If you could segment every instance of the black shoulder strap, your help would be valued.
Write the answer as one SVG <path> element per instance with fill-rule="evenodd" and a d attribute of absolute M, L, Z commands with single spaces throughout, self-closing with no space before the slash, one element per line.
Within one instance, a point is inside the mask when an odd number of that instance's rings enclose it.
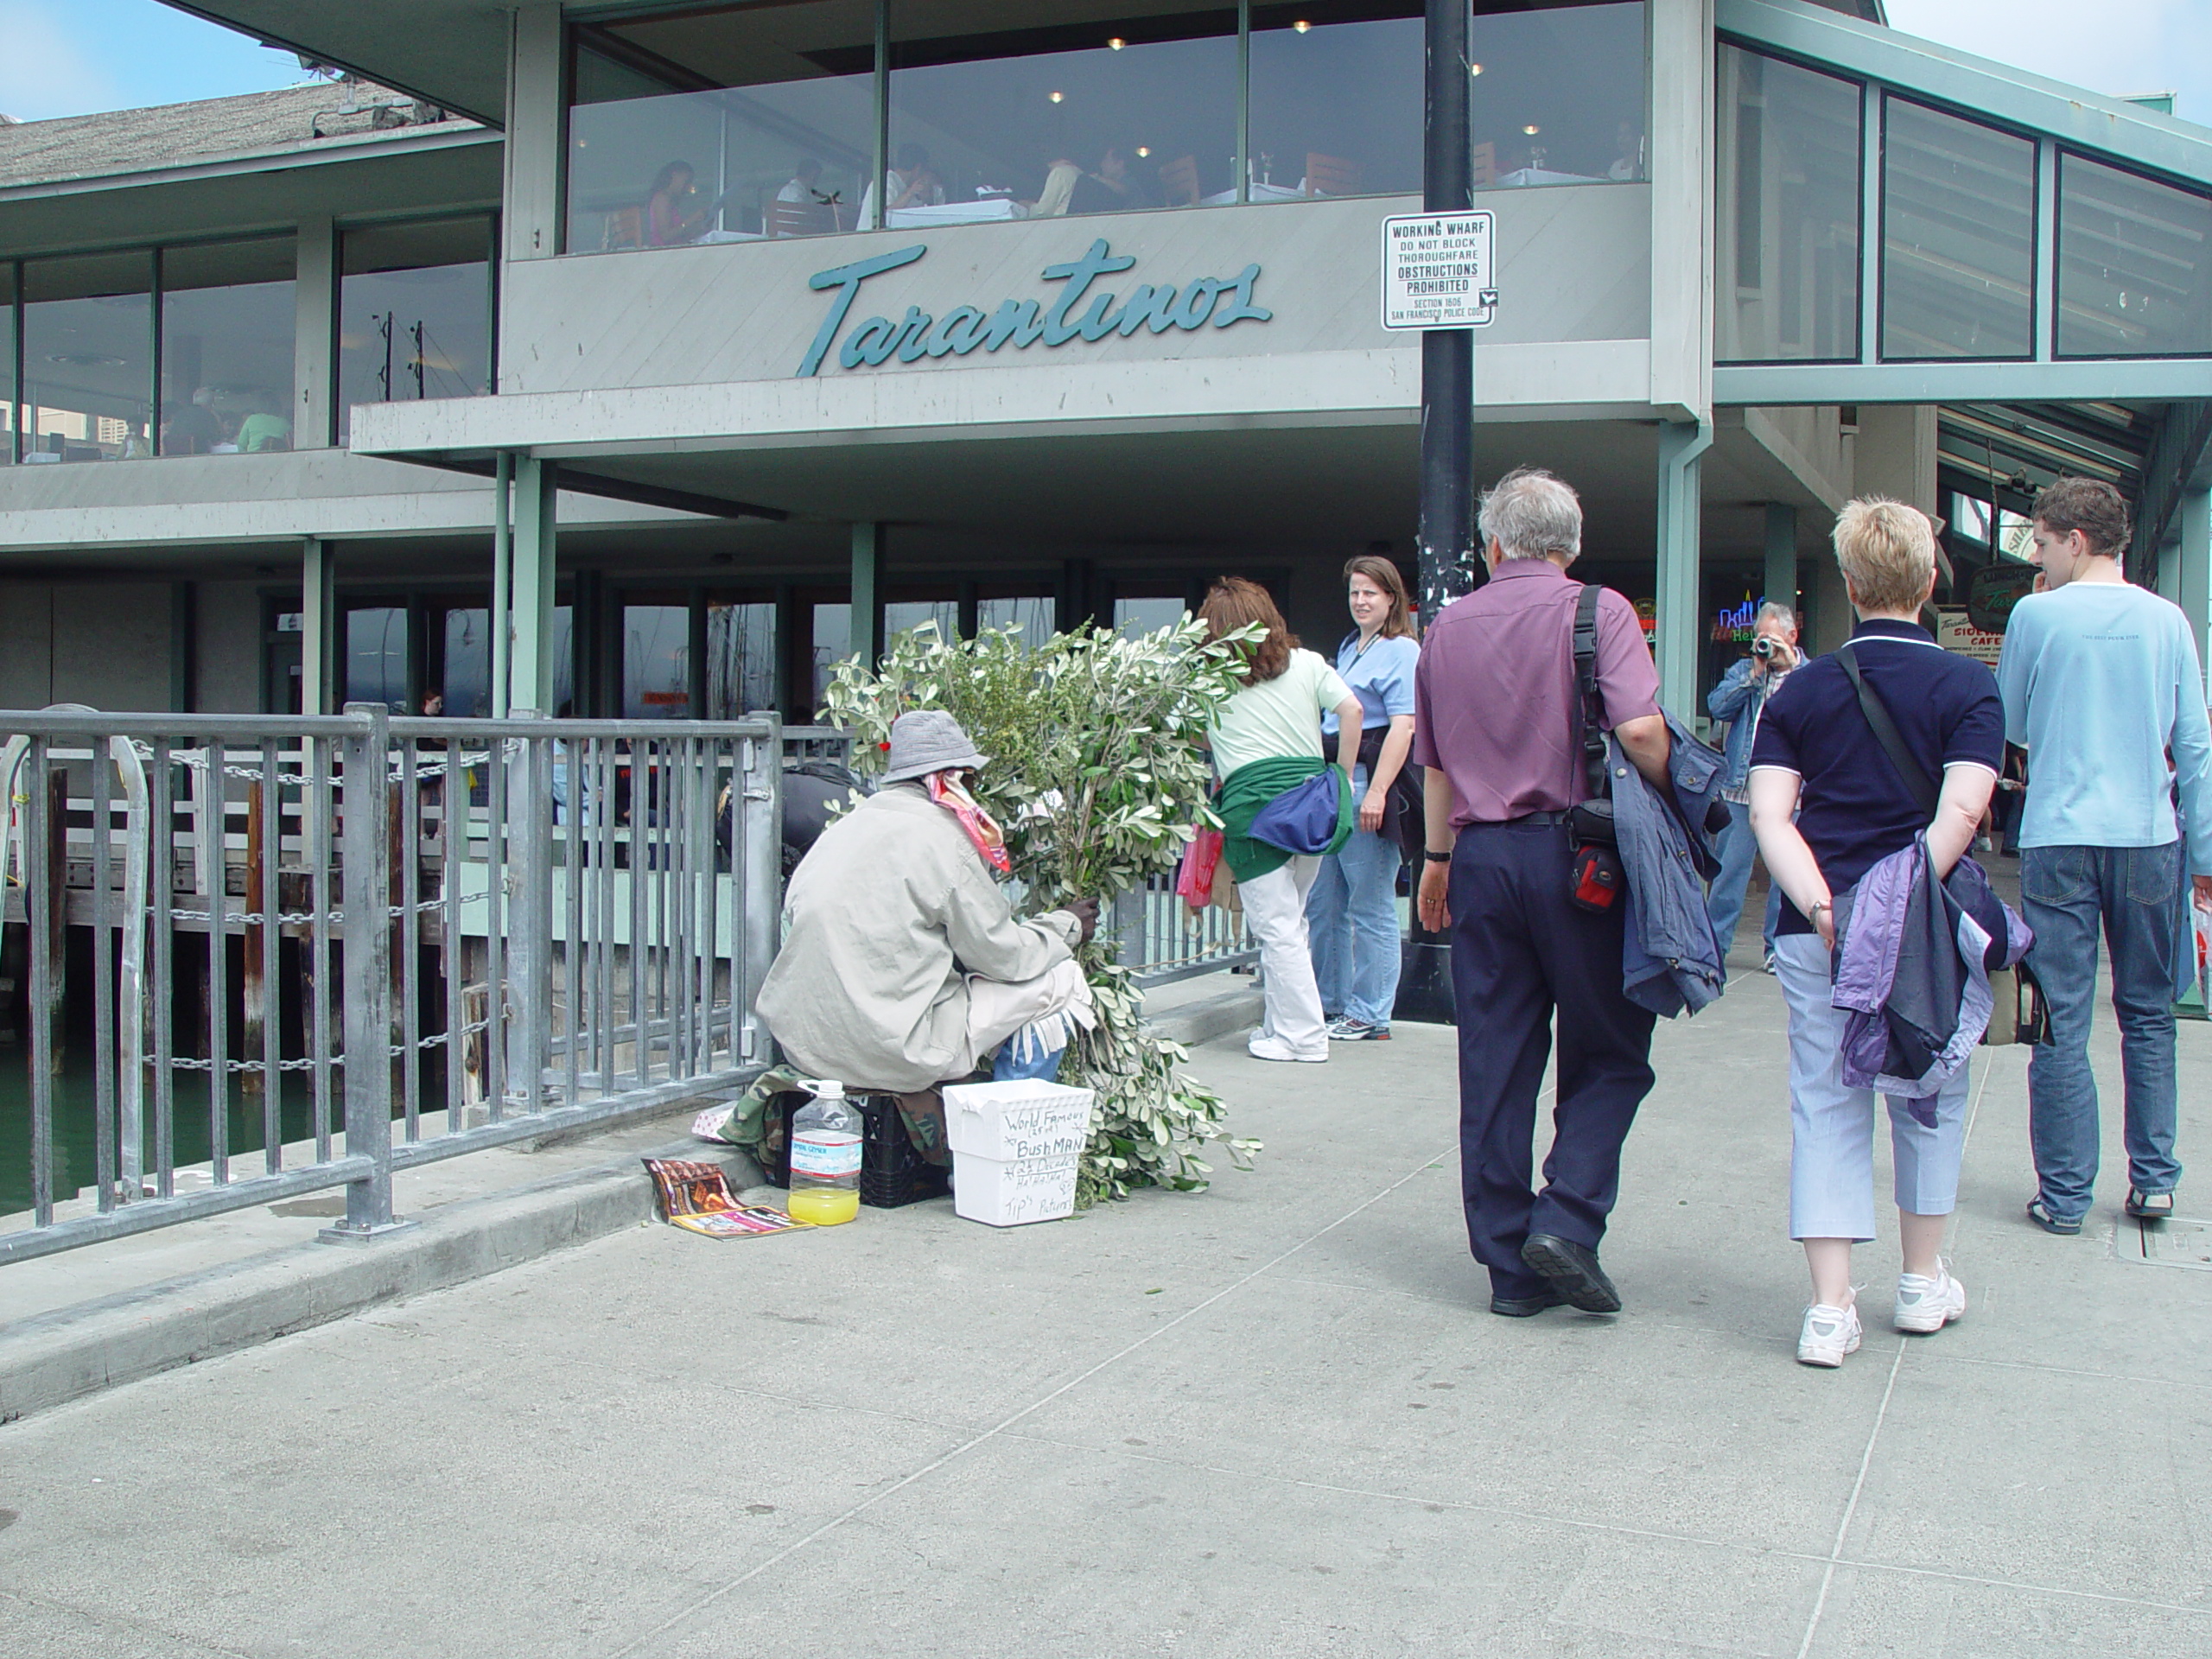
<path fill-rule="evenodd" d="M 1596 678 L 1597 616 L 1603 588 L 1596 583 L 1581 585 L 1573 625 L 1573 648 L 1580 709 L 1581 739 L 1588 788 L 1593 798 L 1609 797 L 1603 709 Z"/>
<path fill-rule="evenodd" d="M 1890 713 L 1878 694 L 1865 681 L 1852 644 L 1845 644 L 1835 654 L 1853 687 L 1865 717 L 1900 779 L 1913 793 L 1923 814 L 1932 818 L 1939 798 L 1939 788 L 1906 745 Z"/>

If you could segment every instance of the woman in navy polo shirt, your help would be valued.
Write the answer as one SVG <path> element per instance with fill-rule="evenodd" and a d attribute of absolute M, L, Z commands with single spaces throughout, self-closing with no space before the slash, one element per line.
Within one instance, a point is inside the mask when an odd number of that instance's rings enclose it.
<path fill-rule="evenodd" d="M 1922 512 L 1892 500 L 1864 498 L 1847 504 L 1833 533 L 1837 556 L 1859 623 L 1852 639 L 1857 665 L 1927 774 L 1944 779 L 1932 822 L 1877 738 L 1842 665 L 1831 655 L 1800 668 L 1767 704 L 1751 755 L 1751 823 L 1769 868 L 1785 896 L 1775 946 L 1777 970 L 1789 1015 L 1792 1113 L 1791 1236 L 1803 1243 L 1814 1286 L 1797 1347 L 1801 1363 L 1834 1368 L 1862 1340 L 1851 1281 L 1851 1246 L 1874 1237 L 1872 1176 L 1873 1092 L 1843 1084 L 1841 1046 L 1847 1015 L 1831 1004 L 1832 898 L 1923 833 L 1936 875 L 1946 875 L 1971 844 L 2003 761 L 2004 719 L 1993 674 L 1981 664 L 1944 652 L 1916 620 L 1936 579 L 1934 528 Z M 1939 1255 L 1962 1157 L 1969 1067 L 1963 1067 L 1935 1098 L 1936 1124 L 1924 1127 L 1897 1096 L 1889 1100 L 1903 1262 L 1893 1315 L 1897 1329 L 1931 1333 L 1964 1313 L 1966 1294 Z"/>
<path fill-rule="evenodd" d="M 1389 558 L 1370 554 L 1354 556 L 1344 568 L 1353 628 L 1338 646 L 1335 667 L 1362 705 L 1363 728 L 1353 785 L 1360 799 L 1356 830 L 1340 851 L 1325 858 L 1306 901 L 1313 965 L 1332 1040 L 1388 1040 L 1402 962 L 1402 938 L 1395 887 L 1403 857 L 1395 785 L 1407 761 L 1414 734 L 1414 679 L 1419 656 L 1408 596 L 1401 574 Z M 1336 737 L 1337 717 L 1332 713 L 1322 720 L 1325 740 Z"/>

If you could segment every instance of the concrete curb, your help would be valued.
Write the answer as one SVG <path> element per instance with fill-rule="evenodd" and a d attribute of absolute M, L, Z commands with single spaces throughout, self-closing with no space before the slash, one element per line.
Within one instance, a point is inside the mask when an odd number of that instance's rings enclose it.
<path fill-rule="evenodd" d="M 1248 983 L 1246 987 L 1180 1005 L 1144 1021 L 1147 1029 L 1157 1035 L 1190 1047 L 1258 1026 L 1262 1017 L 1262 997 L 1258 987 Z"/>
<path fill-rule="evenodd" d="M 638 1160 L 651 1155 L 715 1160 L 723 1164 L 736 1191 L 759 1184 L 760 1172 L 744 1153 L 687 1139 L 531 1185 L 440 1207 L 405 1232 L 365 1244 L 307 1243 L 29 1319 L 0 1332 L 0 1424 L 130 1381 L 339 1319 L 384 1300 L 458 1284 L 636 1224 L 654 1214 L 653 1192 Z"/>

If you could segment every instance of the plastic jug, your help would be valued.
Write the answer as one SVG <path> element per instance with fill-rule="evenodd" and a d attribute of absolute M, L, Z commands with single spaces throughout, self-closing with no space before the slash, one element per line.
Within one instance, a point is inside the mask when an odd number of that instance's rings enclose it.
<path fill-rule="evenodd" d="M 862 1119 L 846 1098 L 841 1081 L 820 1080 L 809 1084 L 816 1097 L 795 1114 L 791 1124 L 788 1211 L 794 1218 L 820 1226 L 840 1224 L 855 1217 L 860 1205 L 859 1185 L 862 1158 Z"/>

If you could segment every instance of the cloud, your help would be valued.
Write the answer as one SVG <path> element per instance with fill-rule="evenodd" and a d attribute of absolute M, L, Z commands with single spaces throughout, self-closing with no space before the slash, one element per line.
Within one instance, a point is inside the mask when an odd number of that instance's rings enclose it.
<path fill-rule="evenodd" d="M 0 54 L 0 111 L 25 121 L 117 106 L 123 100 L 121 83 L 86 53 L 64 29 L 56 6 L 35 0 L 0 0 L 0 39 L 7 48 Z"/>

